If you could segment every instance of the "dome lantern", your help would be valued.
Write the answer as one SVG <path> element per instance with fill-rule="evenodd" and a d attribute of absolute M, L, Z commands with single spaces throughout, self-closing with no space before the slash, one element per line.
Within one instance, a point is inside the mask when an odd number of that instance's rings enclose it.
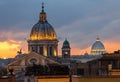
<path fill-rule="evenodd" d="M 39 16 L 39 21 L 42 22 L 47 22 L 46 17 L 47 17 L 45 12 L 44 11 L 44 3 L 42 3 L 42 10 Z"/>

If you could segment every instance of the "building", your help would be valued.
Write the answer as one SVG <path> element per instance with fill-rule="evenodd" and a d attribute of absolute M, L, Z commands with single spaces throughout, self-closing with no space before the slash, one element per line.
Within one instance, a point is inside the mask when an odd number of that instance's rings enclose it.
<path fill-rule="evenodd" d="M 19 80 L 23 80 L 25 76 L 25 71 L 27 67 L 32 66 L 35 64 L 38 65 L 46 65 L 50 64 L 55 65 L 59 65 L 60 63 L 56 61 L 56 59 L 58 56 L 58 42 L 56 33 L 54 29 L 51 25 L 52 24 L 49 24 L 47 20 L 47 16 L 45 12 L 44 11 L 44 6 L 42 3 L 42 10 L 39 16 L 39 21 L 35 24 L 31 30 L 30 36 L 28 42 L 28 51 L 29 53 L 25 55 L 22 55 L 21 49 L 20 52 L 19 50 L 17 57 L 16 55 L 15 60 L 8 64 L 7 67 L 8 70 L 14 70 L 14 74 L 16 75 L 16 79 Z"/>
<path fill-rule="evenodd" d="M 28 66 L 34 65 L 32 64 L 34 63 L 38 65 L 43 65 L 51 63 L 56 64 L 68 65 L 69 66 L 71 62 L 74 70 L 76 70 L 77 69 L 76 64 L 76 62 L 79 66 L 81 62 L 87 63 L 85 62 L 89 61 L 99 58 L 99 56 L 97 57 L 89 57 L 88 55 L 86 59 L 86 57 L 78 56 L 71 56 L 71 49 L 69 41 L 66 38 L 64 42 L 63 41 L 62 52 L 62 57 L 59 57 L 58 54 L 58 42 L 56 33 L 54 29 L 51 24 L 50 25 L 48 21 L 47 20 L 47 15 L 44 10 L 44 6 L 42 3 L 42 10 L 39 15 L 39 21 L 32 27 L 29 38 L 28 43 L 28 51 L 29 53 L 25 55 L 23 55 L 21 54 L 21 50 L 20 50 L 18 55 L 16 56 L 16 60 L 7 65 L 7 68 L 10 69 L 14 69 L 15 73 L 19 75 L 18 73 L 21 71 L 26 70 L 24 69 Z M 102 44 L 97 38 L 97 42 L 94 44 L 94 48 L 97 44 L 101 43 Z M 76 75 L 76 72 L 75 73 Z"/>
<path fill-rule="evenodd" d="M 103 74 L 108 75 L 112 75 L 112 76 L 116 75 L 120 75 L 120 50 L 116 51 L 112 52 L 114 53 L 108 53 L 104 54 L 102 58 L 98 60 L 99 62 L 99 66 L 100 74 L 105 75 Z"/>
<path fill-rule="evenodd" d="M 48 57 L 54 57 L 58 56 L 58 42 L 56 33 L 54 29 L 51 24 L 47 21 L 47 15 L 44 10 L 44 6 L 42 3 L 42 10 L 39 16 L 39 21 L 32 27 L 30 35 L 28 42 L 28 52 L 35 52 L 41 55 Z"/>
<path fill-rule="evenodd" d="M 63 58 L 67 58 L 68 57 L 69 58 L 71 54 L 71 50 L 70 45 L 68 40 L 67 39 L 63 42 L 62 51 L 62 56 Z"/>
<path fill-rule="evenodd" d="M 82 63 L 77 63 L 76 67 L 74 66 L 77 70 L 76 69 L 76 74 L 74 75 L 77 75 L 85 77 L 87 76 L 88 78 L 88 76 L 91 77 L 96 77 L 97 76 L 101 77 L 114 76 L 120 76 L 120 50 L 119 50 L 117 51 L 116 51 L 112 53 L 106 53 L 101 56 L 101 57 L 93 59 L 93 60 L 88 61 L 84 63 L 80 62 Z"/>

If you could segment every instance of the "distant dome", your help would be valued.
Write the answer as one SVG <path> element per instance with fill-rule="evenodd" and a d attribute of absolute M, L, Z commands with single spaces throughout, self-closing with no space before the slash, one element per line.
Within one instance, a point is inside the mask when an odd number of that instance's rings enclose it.
<path fill-rule="evenodd" d="M 105 48 L 103 44 L 100 40 L 101 39 L 97 38 L 95 43 L 92 45 L 91 52 L 92 55 L 98 55 L 106 53 L 105 52 Z"/>
<path fill-rule="evenodd" d="M 28 39 L 33 40 L 56 40 L 57 38 L 55 31 L 52 26 L 48 23 L 46 17 L 46 13 L 44 11 L 44 6 L 42 6 L 42 11 L 39 16 L 39 21 L 33 26 L 30 34 L 30 38 Z"/>
<path fill-rule="evenodd" d="M 99 41 L 97 41 L 93 44 L 92 49 L 104 49 L 104 45 Z"/>

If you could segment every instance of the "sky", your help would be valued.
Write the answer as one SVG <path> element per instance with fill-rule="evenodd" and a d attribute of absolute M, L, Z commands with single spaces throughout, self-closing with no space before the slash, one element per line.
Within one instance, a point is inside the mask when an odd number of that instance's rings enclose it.
<path fill-rule="evenodd" d="M 29 35 L 31 30 L 33 26 L 37 22 L 39 18 L 39 14 L 41 11 L 41 3 L 44 2 L 45 10 L 47 14 L 47 19 L 49 23 L 53 26 L 57 34 L 57 37 L 59 41 L 58 46 L 59 44 L 59 54 L 61 54 L 61 50 L 62 44 L 66 37 L 69 40 L 71 48 L 71 53 L 74 55 L 80 55 L 85 53 L 86 52 L 90 53 L 90 50 L 92 45 L 96 40 L 96 39 L 98 35 L 100 39 L 103 44 L 104 44 L 106 51 L 110 53 L 114 51 L 119 49 L 120 43 L 120 37 L 119 39 L 120 31 L 120 5 L 120 0 L 69 0 L 0 0 L 0 58 L 7 57 L 15 57 L 17 54 L 17 50 L 18 52 L 21 48 L 23 53 L 27 53 L 27 39 L 29 39 Z"/>

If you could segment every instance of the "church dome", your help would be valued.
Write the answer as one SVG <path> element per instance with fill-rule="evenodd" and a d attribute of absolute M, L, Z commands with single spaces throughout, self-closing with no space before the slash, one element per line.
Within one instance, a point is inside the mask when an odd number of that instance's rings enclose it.
<path fill-rule="evenodd" d="M 99 41 L 97 41 L 92 45 L 92 49 L 104 49 L 104 45 Z"/>
<path fill-rule="evenodd" d="M 47 22 L 39 22 L 35 24 L 32 29 L 30 35 L 30 40 L 52 40 L 56 39 L 56 34 L 52 26 Z"/>
<path fill-rule="evenodd" d="M 97 38 L 96 41 L 92 46 L 91 50 L 91 54 L 94 55 L 104 54 L 105 52 L 105 48 L 103 44 L 100 40 L 101 39 Z"/>
<path fill-rule="evenodd" d="M 57 38 L 55 31 L 51 25 L 50 25 L 46 19 L 46 13 L 44 11 L 44 6 L 42 6 L 42 12 L 40 13 L 39 20 L 32 28 L 30 35 L 30 40 L 56 40 Z"/>

